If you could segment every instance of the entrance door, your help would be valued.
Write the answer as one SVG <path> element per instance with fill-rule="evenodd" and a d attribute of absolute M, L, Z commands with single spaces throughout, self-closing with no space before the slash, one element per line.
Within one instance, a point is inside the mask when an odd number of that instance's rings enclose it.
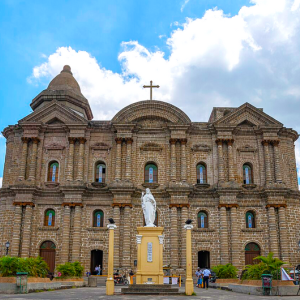
<path fill-rule="evenodd" d="M 95 267 L 100 265 L 101 266 L 101 270 L 103 270 L 103 251 L 101 250 L 96 249 L 91 251 L 91 274 L 96 276 Z"/>
<path fill-rule="evenodd" d="M 245 250 L 245 265 L 251 265 L 256 264 L 260 261 L 257 260 L 254 260 L 254 258 L 260 255 L 260 247 L 255 243 L 250 243 L 246 245 Z"/>
<path fill-rule="evenodd" d="M 49 271 L 53 273 L 55 268 L 55 259 L 56 247 L 54 243 L 50 241 L 47 241 L 43 242 L 40 248 L 40 255 L 45 261 L 48 265 L 49 267 Z"/>
<path fill-rule="evenodd" d="M 203 268 L 210 268 L 210 252 L 208 251 L 199 251 L 198 254 L 198 267 Z"/>

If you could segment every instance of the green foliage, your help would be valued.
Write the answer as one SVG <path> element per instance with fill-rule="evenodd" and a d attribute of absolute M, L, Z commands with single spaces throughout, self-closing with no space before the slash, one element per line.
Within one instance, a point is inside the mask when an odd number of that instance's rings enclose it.
<path fill-rule="evenodd" d="M 261 279 L 261 275 L 264 274 L 268 273 L 267 269 L 265 264 L 261 262 L 262 263 L 251 265 L 247 265 L 242 274 L 242 280 L 259 280 Z"/>
<path fill-rule="evenodd" d="M 83 275 L 84 267 L 77 261 L 73 262 L 75 263 L 70 263 L 68 262 L 64 264 L 61 264 L 56 267 L 56 270 L 61 273 L 62 276 L 60 277 L 80 277 Z"/>
<path fill-rule="evenodd" d="M 6 277 L 9 276 L 16 276 L 17 271 L 18 272 L 27 272 L 28 276 L 37 277 L 45 277 L 48 273 L 48 266 L 46 262 L 40 257 L 34 258 L 21 258 L 17 257 L 3 256 L 4 257 L 0 257 L 0 276 Z"/>
<path fill-rule="evenodd" d="M 228 264 L 224 265 L 218 265 L 213 267 L 212 270 L 212 271 L 216 273 L 216 276 L 220 279 L 226 279 L 233 278 L 237 278 L 237 273 L 238 269 L 231 264 Z"/>

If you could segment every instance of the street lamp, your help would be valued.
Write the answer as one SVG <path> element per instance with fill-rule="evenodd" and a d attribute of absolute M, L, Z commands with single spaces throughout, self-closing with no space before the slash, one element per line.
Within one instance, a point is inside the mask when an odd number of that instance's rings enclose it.
<path fill-rule="evenodd" d="M 10 243 L 8 240 L 5 244 L 6 248 L 6 257 L 8 255 L 9 247 L 10 247 Z"/>

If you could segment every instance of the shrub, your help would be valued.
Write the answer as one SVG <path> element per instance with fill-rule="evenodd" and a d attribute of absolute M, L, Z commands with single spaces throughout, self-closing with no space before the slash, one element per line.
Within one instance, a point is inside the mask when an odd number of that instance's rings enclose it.
<path fill-rule="evenodd" d="M 244 270 L 243 269 L 242 278 L 244 280 L 259 280 L 261 279 L 261 275 L 264 274 L 269 273 L 266 268 L 266 265 L 263 263 L 258 263 L 260 264 L 249 265 L 248 264 Z"/>
<path fill-rule="evenodd" d="M 231 264 L 228 264 L 224 265 L 218 265 L 213 267 L 212 270 L 212 271 L 216 273 L 216 276 L 220 279 L 226 279 L 233 278 L 237 278 L 237 268 L 235 267 Z"/>
<path fill-rule="evenodd" d="M 83 274 L 84 267 L 79 263 L 81 262 L 76 261 L 74 263 L 70 263 L 68 262 L 64 264 L 61 264 L 56 267 L 56 270 L 61 273 L 61 277 L 81 277 Z"/>

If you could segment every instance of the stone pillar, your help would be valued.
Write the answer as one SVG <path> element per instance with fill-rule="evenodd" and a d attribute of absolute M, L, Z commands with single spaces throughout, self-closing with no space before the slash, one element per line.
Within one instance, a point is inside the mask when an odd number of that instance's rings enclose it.
<path fill-rule="evenodd" d="M 221 139 L 217 139 L 216 142 L 218 146 L 218 163 L 219 167 L 218 171 L 219 178 L 219 182 L 221 181 L 225 181 L 224 170 L 223 150 L 223 140 Z"/>
<path fill-rule="evenodd" d="M 106 294 L 109 295 L 114 295 L 114 280 L 113 276 L 114 262 L 114 230 L 116 227 L 116 225 L 112 224 L 108 224 L 107 226 L 109 230 L 109 244 L 108 263 L 108 274 L 106 282 Z"/>
<path fill-rule="evenodd" d="M 281 260 L 285 262 L 288 266 L 289 264 L 289 242 L 287 226 L 286 219 L 286 209 L 285 207 L 281 207 L 278 209 L 279 219 L 279 226 L 280 240 L 280 244 Z"/>
<path fill-rule="evenodd" d="M 77 261 L 79 261 L 80 257 L 81 236 L 81 210 L 82 210 L 81 206 L 77 205 L 76 207 L 75 205 L 74 224 L 73 238 L 72 257 L 72 262 Z"/>
<path fill-rule="evenodd" d="M 277 183 L 282 183 L 282 177 L 280 163 L 280 157 L 279 145 L 279 141 L 277 140 L 278 141 L 273 141 L 274 152 L 275 168 L 275 178 Z"/>
<path fill-rule="evenodd" d="M 186 182 L 187 178 L 186 160 L 186 147 L 187 139 L 182 139 L 180 140 L 181 144 L 181 176 L 181 180 L 182 182 Z"/>
<path fill-rule="evenodd" d="M 170 139 L 171 149 L 171 168 L 170 177 L 171 181 L 175 182 L 176 180 L 176 142 L 177 140 L 172 138 Z"/>
<path fill-rule="evenodd" d="M 70 208 L 67 204 L 63 209 L 63 216 L 62 235 L 62 240 L 61 259 L 60 263 L 62 264 L 68 262 L 69 260 L 69 253 L 70 233 Z"/>
<path fill-rule="evenodd" d="M 223 265 L 229 263 L 229 256 L 228 237 L 228 231 L 227 216 L 226 207 L 221 207 L 220 210 L 220 244 L 221 264 Z"/>
<path fill-rule="evenodd" d="M 228 141 L 227 139 L 228 151 L 228 175 L 229 181 L 234 181 L 234 169 L 233 152 L 233 144 L 234 140 L 233 139 L 229 139 Z"/>
<path fill-rule="evenodd" d="M 130 254 L 131 246 L 130 248 L 131 240 L 130 230 L 131 228 L 131 210 L 130 206 L 126 205 L 124 208 L 124 223 L 123 240 L 122 259 L 122 267 L 130 268 Z"/>
<path fill-rule="evenodd" d="M 279 258 L 278 243 L 278 239 L 276 221 L 275 208 L 273 207 L 268 207 L 268 215 L 269 233 L 270 251 L 274 253 L 274 257 L 275 257 Z"/>
<path fill-rule="evenodd" d="M 177 221 L 178 223 L 177 216 L 177 207 L 172 207 L 171 210 L 171 226 L 170 230 L 171 246 L 172 251 L 171 260 L 171 268 L 173 269 L 177 269 L 178 267 L 178 234 Z"/>
<path fill-rule="evenodd" d="M 30 255 L 30 248 L 31 234 L 31 230 L 32 216 L 33 210 L 31 205 L 27 205 L 25 208 L 25 212 L 23 228 L 22 244 L 21 253 L 21 257 L 29 257 Z"/>
<path fill-rule="evenodd" d="M 74 146 L 76 139 L 71 137 L 69 137 L 69 149 L 68 160 L 66 170 L 66 180 L 69 181 L 73 181 L 74 176 L 73 178 L 74 159 Z"/>
<path fill-rule="evenodd" d="M 79 138 L 79 153 L 77 165 L 77 176 L 76 180 L 79 181 L 83 181 L 83 173 L 84 155 L 84 145 L 86 141 L 86 139 L 84 138 Z"/>
<path fill-rule="evenodd" d="M 37 149 L 39 141 L 39 139 L 35 137 L 36 138 L 32 138 L 33 143 L 31 156 L 29 172 L 29 177 L 28 179 L 34 183 L 35 183 L 35 179 L 37 158 Z"/>
<path fill-rule="evenodd" d="M 270 164 L 269 146 L 269 142 L 266 140 L 265 139 L 262 143 L 264 147 L 264 156 L 265 160 L 266 178 L 266 184 L 271 183 L 272 183 L 271 167 Z"/>
<path fill-rule="evenodd" d="M 28 146 L 29 138 L 23 137 L 22 138 L 22 142 L 23 142 L 22 146 L 22 150 L 21 159 L 19 167 L 19 180 L 25 180 L 26 174 L 27 157 L 28 153 Z"/>
<path fill-rule="evenodd" d="M 131 164 L 132 147 L 133 139 L 131 138 L 127 138 L 125 139 L 127 147 L 126 156 L 126 163 L 125 178 L 127 181 L 131 181 L 131 176 L 132 162 Z"/>
<path fill-rule="evenodd" d="M 113 218 L 117 227 L 116 228 L 114 234 L 115 253 L 114 262 L 114 267 L 116 268 L 120 268 L 120 229 L 119 231 L 120 225 L 120 207 L 118 206 L 114 206 L 113 209 Z"/>
<path fill-rule="evenodd" d="M 237 267 L 239 268 L 240 264 L 240 259 L 239 242 L 240 238 L 237 223 L 238 218 L 237 217 L 237 207 L 231 207 L 231 244 L 232 260 L 232 264 Z"/>
<path fill-rule="evenodd" d="M 13 230 L 12 235 L 11 252 L 11 256 L 19 256 L 20 244 L 21 225 L 22 221 L 22 206 L 18 205 L 15 206 L 14 219 Z"/>
<path fill-rule="evenodd" d="M 122 168 L 122 138 L 118 137 L 115 140 L 117 144 L 116 155 L 116 160 L 115 158 L 116 163 L 115 178 L 116 182 L 117 181 L 121 180 Z"/>
<path fill-rule="evenodd" d="M 184 226 L 186 221 L 188 218 L 188 207 L 182 207 L 181 210 L 181 222 L 182 226 L 181 239 L 181 268 L 185 268 L 186 266 L 186 230 L 184 230 Z"/>
<path fill-rule="evenodd" d="M 192 268 L 192 249 L 191 230 L 193 229 L 193 225 L 189 224 L 187 224 L 183 227 L 185 228 L 187 232 L 186 233 L 186 273 L 185 290 L 185 294 L 188 295 L 192 295 L 194 291 L 193 287 Z"/>

